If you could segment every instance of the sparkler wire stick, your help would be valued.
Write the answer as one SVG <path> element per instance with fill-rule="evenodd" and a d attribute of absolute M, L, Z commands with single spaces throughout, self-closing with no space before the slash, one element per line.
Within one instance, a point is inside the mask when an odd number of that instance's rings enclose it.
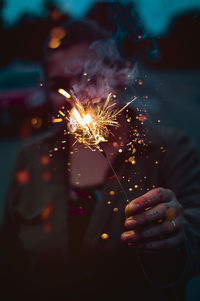
<path fill-rule="evenodd" d="M 70 90 L 70 94 L 62 88 L 57 91 L 71 101 L 72 109 L 70 114 L 72 119 L 76 121 L 76 129 L 73 133 L 76 133 L 76 137 L 77 141 L 84 143 L 87 147 L 94 146 L 101 151 L 103 155 L 107 161 L 125 197 L 127 202 L 129 202 L 127 193 L 126 192 L 106 153 L 102 146 L 101 141 L 106 141 L 104 135 L 108 135 L 109 131 L 107 129 L 106 125 L 115 126 L 119 126 L 118 122 L 114 119 L 129 105 L 134 102 L 137 97 L 132 98 L 129 102 L 118 111 L 114 110 L 109 115 L 108 109 L 116 104 L 116 103 L 109 105 L 110 100 L 112 96 L 112 93 L 109 93 L 107 98 L 101 110 L 99 106 L 97 112 L 93 111 L 93 113 L 97 115 L 96 117 L 100 120 L 95 122 L 97 128 L 99 127 L 98 131 L 93 128 L 90 124 L 92 120 L 90 113 L 85 114 L 85 110 L 74 91 L 73 86 Z M 63 116 L 66 115 L 61 111 L 58 112 Z M 81 137 L 80 131 L 83 135 L 83 137 Z M 85 119 L 89 117 L 89 121 Z M 79 132 L 75 132 L 78 128 Z M 82 126 L 79 128 L 80 124 Z"/>
<path fill-rule="evenodd" d="M 107 161 L 112 171 L 116 178 L 119 185 L 122 190 L 123 193 L 125 197 L 127 202 L 129 202 L 127 193 L 126 192 L 120 180 L 119 179 L 119 178 L 112 165 L 106 153 L 101 144 L 100 145 L 101 151 L 103 155 Z"/>

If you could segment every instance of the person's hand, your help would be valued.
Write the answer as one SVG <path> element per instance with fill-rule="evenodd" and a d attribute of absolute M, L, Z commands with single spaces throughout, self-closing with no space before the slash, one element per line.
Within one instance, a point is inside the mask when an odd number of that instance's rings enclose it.
<path fill-rule="evenodd" d="M 130 246 L 134 246 L 134 248 L 146 251 L 171 250 L 178 248 L 182 243 L 184 239 L 184 223 L 183 208 L 176 198 L 175 194 L 171 190 L 162 188 L 156 188 L 130 202 L 125 209 L 126 218 L 125 223 L 126 232 L 122 233 L 121 239 Z"/>

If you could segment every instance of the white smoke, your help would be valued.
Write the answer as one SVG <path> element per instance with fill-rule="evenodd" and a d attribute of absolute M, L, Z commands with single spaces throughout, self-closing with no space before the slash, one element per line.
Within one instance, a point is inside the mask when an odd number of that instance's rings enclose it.
<path fill-rule="evenodd" d="M 82 102 L 82 103 L 86 104 L 90 99 L 94 103 L 104 101 L 107 97 L 110 92 L 116 93 L 119 87 L 124 87 L 132 84 L 138 74 L 138 69 L 136 64 L 132 67 L 126 67 L 125 63 L 121 57 L 119 52 L 113 39 L 106 40 L 102 40 L 96 41 L 89 47 L 97 53 L 98 59 L 95 65 L 93 61 L 89 56 L 84 65 L 84 70 L 82 70 L 83 76 L 78 80 L 74 83 L 73 88 L 75 92 Z"/>

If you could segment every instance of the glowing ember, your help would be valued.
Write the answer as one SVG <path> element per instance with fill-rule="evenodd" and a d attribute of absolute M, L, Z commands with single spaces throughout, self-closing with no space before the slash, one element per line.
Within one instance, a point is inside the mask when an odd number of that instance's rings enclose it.
<path fill-rule="evenodd" d="M 59 89 L 58 92 L 67 98 L 71 98 L 71 96 L 68 92 L 63 89 Z"/>
<path fill-rule="evenodd" d="M 52 122 L 55 123 L 59 123 L 63 121 L 63 119 L 61 118 L 56 118 L 52 119 Z"/>
<path fill-rule="evenodd" d="M 33 128 L 38 129 L 41 127 L 42 123 L 42 119 L 39 117 L 35 117 L 31 119 L 31 124 Z"/>
<path fill-rule="evenodd" d="M 94 105 L 91 100 L 84 108 L 72 89 L 70 90 L 70 94 L 62 88 L 57 91 L 69 100 L 72 108 L 66 115 L 65 111 L 60 110 L 59 113 L 63 118 L 58 118 L 54 119 L 54 123 L 64 119 L 68 122 L 69 133 L 73 135 L 78 143 L 82 143 L 89 148 L 93 150 L 100 149 L 98 145 L 102 142 L 106 142 L 108 137 L 111 133 L 110 129 L 107 127 L 112 126 L 119 127 L 119 124 L 117 120 L 117 116 L 131 103 L 137 98 L 133 98 L 130 102 L 128 102 L 125 106 L 118 110 L 112 108 L 116 105 L 115 101 L 110 104 L 110 100 L 116 98 L 116 95 L 109 94 L 103 106 L 95 103 Z"/>
<path fill-rule="evenodd" d="M 111 196 L 115 195 L 115 193 L 112 189 L 109 193 Z"/>
<path fill-rule="evenodd" d="M 102 233 L 101 236 L 102 239 L 107 240 L 109 237 L 110 236 L 106 233 Z"/>

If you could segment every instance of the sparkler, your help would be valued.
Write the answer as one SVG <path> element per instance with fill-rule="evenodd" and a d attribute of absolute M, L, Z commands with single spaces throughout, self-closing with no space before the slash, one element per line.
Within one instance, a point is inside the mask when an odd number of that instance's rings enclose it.
<path fill-rule="evenodd" d="M 96 104 L 89 103 L 84 108 L 76 95 L 73 89 L 70 90 L 70 94 L 62 88 L 57 91 L 64 96 L 71 105 L 71 110 L 66 112 L 62 110 L 59 110 L 59 114 L 68 122 L 69 133 L 75 137 L 76 142 L 82 143 L 93 151 L 97 149 L 101 151 L 101 146 L 99 145 L 103 142 L 107 142 L 110 134 L 112 133 L 109 127 L 119 127 L 120 125 L 117 120 L 117 116 L 130 104 L 137 98 L 135 97 L 129 102 L 119 110 L 114 109 L 116 102 L 110 104 L 112 97 L 112 93 L 109 94 L 103 106 Z M 59 122 L 63 121 L 63 118 L 54 118 L 53 122 Z"/>
<path fill-rule="evenodd" d="M 71 105 L 71 110 L 64 111 L 65 108 L 63 106 L 63 110 L 59 110 L 60 117 L 53 120 L 54 123 L 63 121 L 64 118 L 68 124 L 69 133 L 73 135 L 76 141 L 83 144 L 92 150 L 98 150 L 102 152 L 114 174 L 124 194 L 127 201 L 128 201 L 128 197 L 105 151 L 102 146 L 102 142 L 107 142 L 110 134 L 112 133 L 109 127 L 119 127 L 120 125 L 117 120 L 117 116 L 129 105 L 137 98 L 135 97 L 119 110 L 114 108 L 117 102 L 111 102 L 111 98 L 113 101 L 112 93 L 109 93 L 107 98 L 102 106 L 100 104 L 96 104 L 88 103 L 85 108 L 79 100 L 72 88 L 69 93 L 63 89 L 59 89 L 58 92 L 63 95 L 66 99 Z"/>

